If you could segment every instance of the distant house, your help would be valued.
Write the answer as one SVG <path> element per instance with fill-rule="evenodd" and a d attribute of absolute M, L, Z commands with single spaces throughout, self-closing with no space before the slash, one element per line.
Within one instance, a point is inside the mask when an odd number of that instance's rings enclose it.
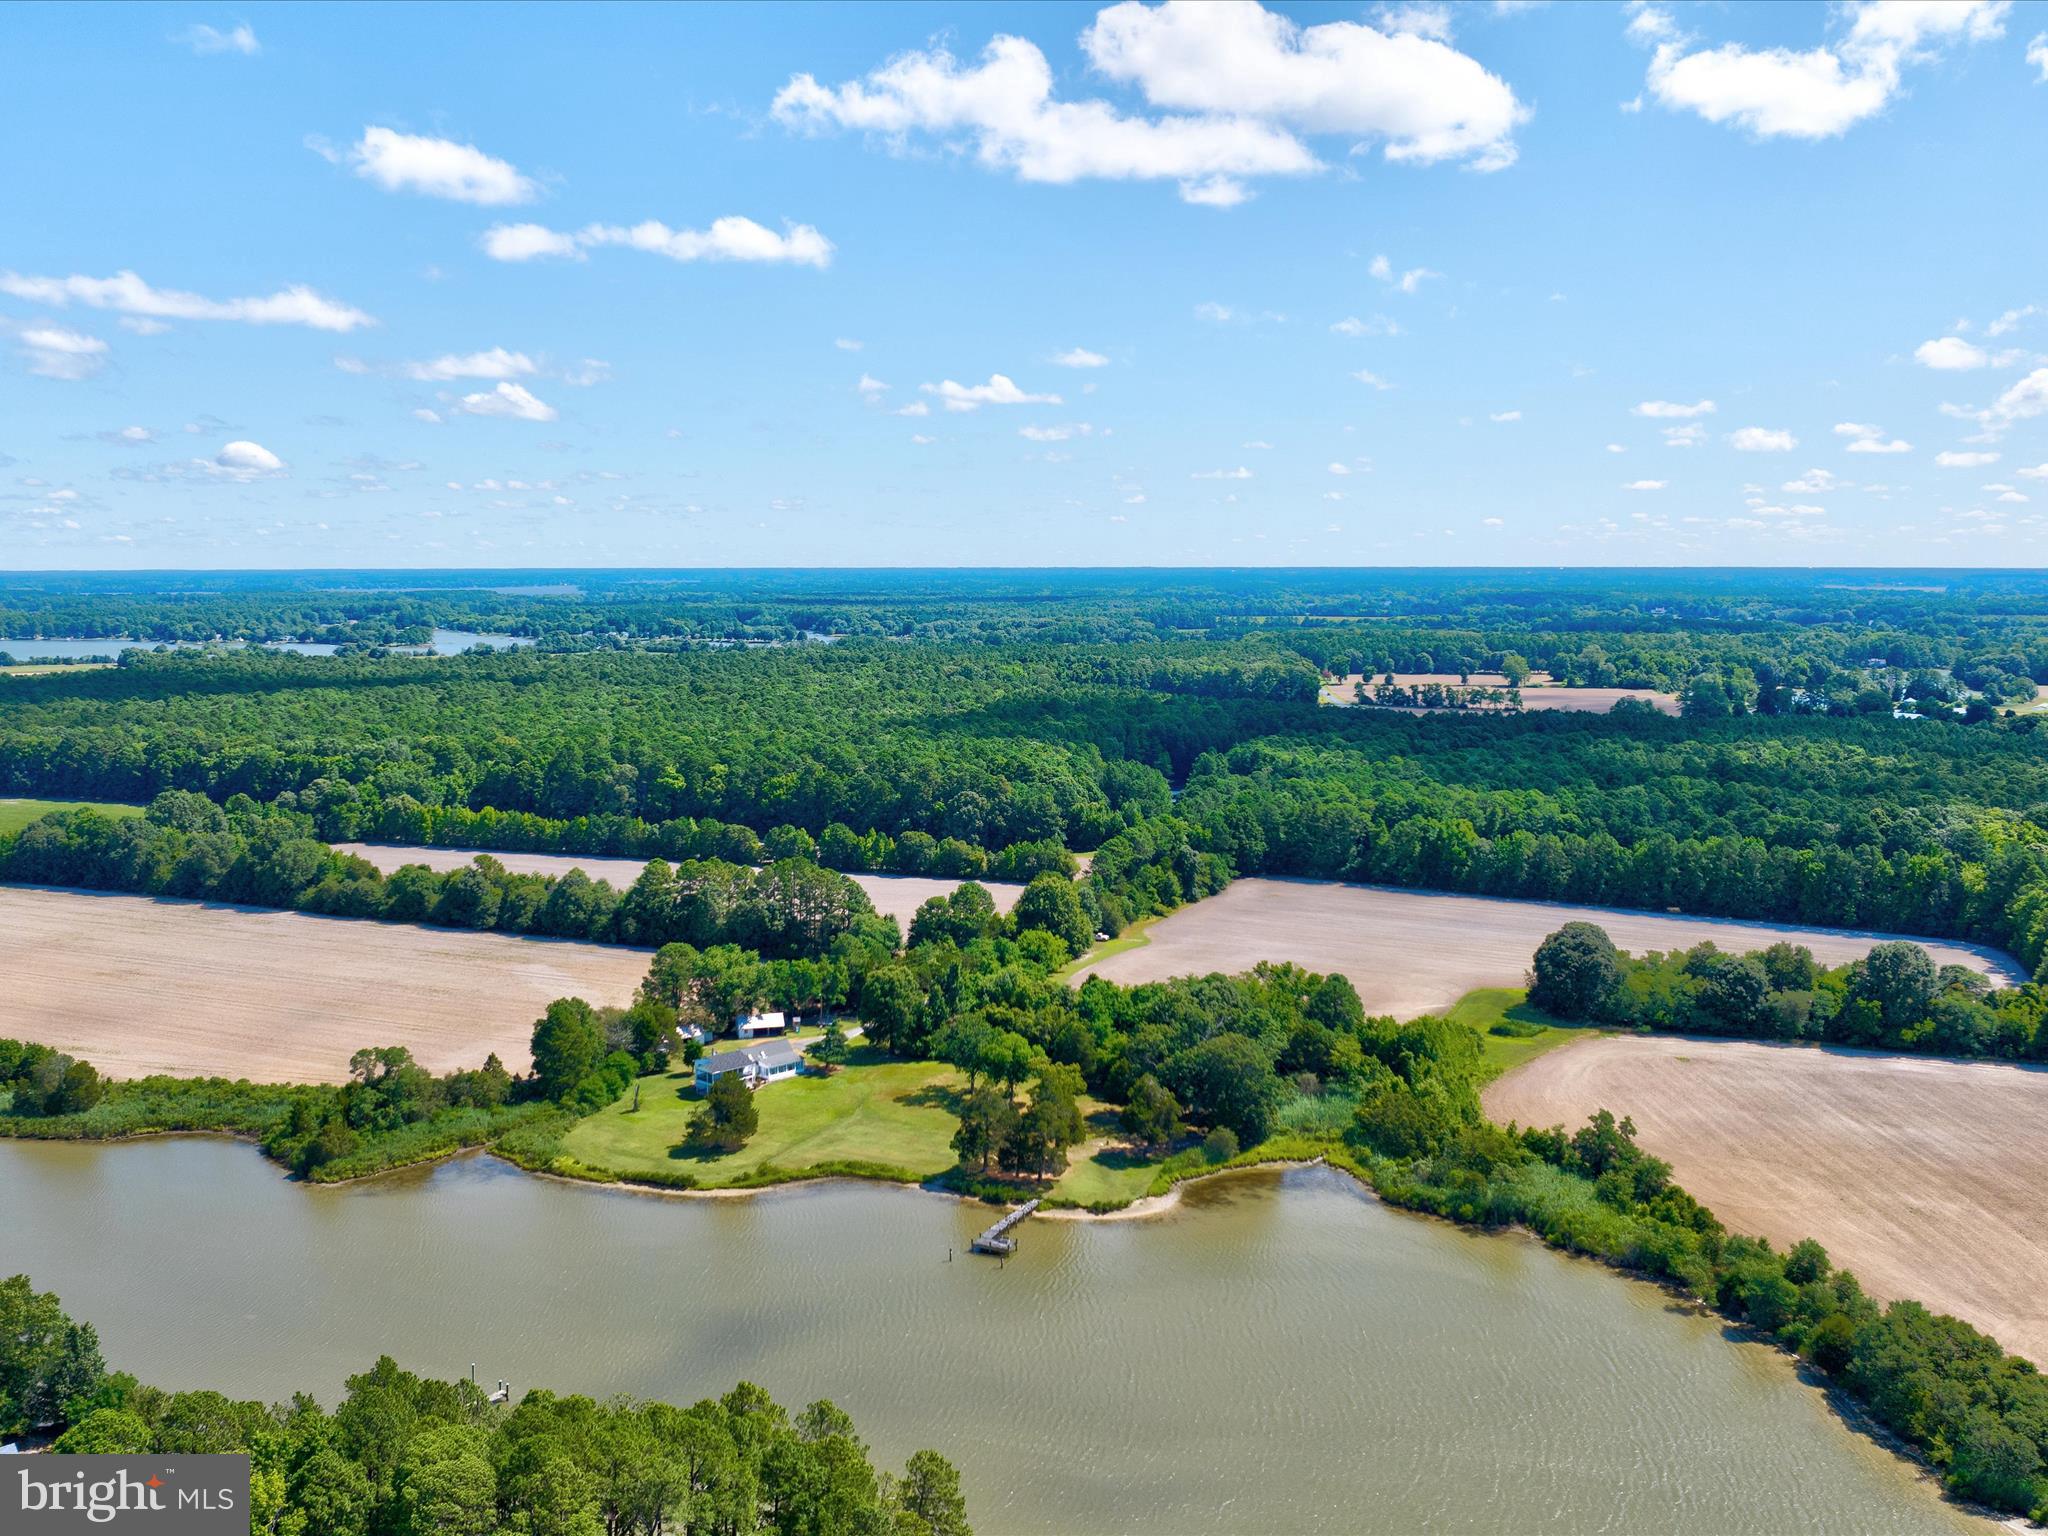
<path fill-rule="evenodd" d="M 679 1023 L 677 1027 L 679 1037 L 684 1040 L 693 1040 L 700 1045 L 709 1044 L 714 1037 L 709 1028 L 701 1024 L 693 1023 Z"/>
<path fill-rule="evenodd" d="M 803 1066 L 803 1056 L 788 1042 L 777 1040 L 765 1044 L 743 1047 L 703 1057 L 696 1063 L 694 1083 L 698 1092 L 707 1092 L 719 1077 L 738 1072 L 748 1087 L 755 1088 L 796 1075 Z"/>
<path fill-rule="evenodd" d="M 784 1013 L 780 1011 L 761 1012 L 744 1012 L 737 1016 L 734 1033 L 736 1037 L 742 1040 L 784 1035 L 789 1027 Z"/>

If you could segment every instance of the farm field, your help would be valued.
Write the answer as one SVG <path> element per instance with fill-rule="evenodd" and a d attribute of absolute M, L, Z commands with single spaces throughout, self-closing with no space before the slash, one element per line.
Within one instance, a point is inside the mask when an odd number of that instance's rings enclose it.
<path fill-rule="evenodd" d="M 435 1073 L 477 1065 L 493 1050 L 514 1073 L 527 1070 L 532 1024 L 550 1000 L 572 994 L 598 1004 L 625 1004 L 647 969 L 647 952 L 627 948 L 390 924 L 110 893 L 0 886 L 0 932 L 7 936 L 7 987 L 0 994 L 0 1036 L 34 1039 L 85 1057 L 110 1076 L 213 1075 L 262 1081 L 342 1081 L 353 1050 L 370 1045 L 402 1045 Z"/>
<path fill-rule="evenodd" d="M 1552 1051 L 1497 1079 L 1482 1095 L 1490 1118 L 1527 1124 L 1574 1123 L 1602 1107 L 1634 1118 L 1642 1146 L 1672 1163 L 1676 1179 L 1735 1230 L 1763 1234 L 1779 1245 L 1812 1235 L 1879 1298 L 1911 1297 L 1989 1331 L 2007 1348 L 2037 1361 L 2048 1359 L 2048 1229 L 2040 1219 L 2040 1192 L 2048 1177 L 2048 1071 L 2013 1065 L 1679 1037 L 1610 1036 Z"/>
<path fill-rule="evenodd" d="M 1674 694 L 1651 689 L 1572 687 L 1553 683 L 1547 673 L 1535 672 L 1522 687 L 1523 710 L 1561 710 L 1604 713 L 1623 697 L 1648 702 L 1666 714 L 1678 714 L 1678 700 Z M 1502 674 L 1475 672 L 1462 680 L 1457 673 L 1394 673 L 1396 683 L 1403 686 L 1434 684 L 1450 687 L 1506 688 L 1508 682 Z M 1346 707 L 1355 706 L 1354 688 L 1362 674 L 1349 674 L 1339 681 L 1322 684 L 1320 698 L 1324 703 Z M 1369 688 L 1382 674 L 1375 674 L 1364 678 Z"/>
<path fill-rule="evenodd" d="M 1823 963 L 1838 964 L 1860 957 L 1887 935 L 1309 881 L 1255 878 L 1238 880 L 1219 894 L 1173 913 L 1150 928 L 1149 943 L 1076 968 L 1076 980 L 1092 973 L 1125 985 L 1178 975 L 1243 971 L 1262 960 L 1293 961 L 1319 972 L 1341 972 L 1353 982 L 1368 1012 L 1406 1018 L 1446 1009 L 1477 987 L 1518 987 L 1541 940 L 1569 920 L 1599 923 L 1624 951 L 1669 950 L 1711 940 L 1727 951 L 1755 950 L 1786 939 L 1808 946 Z M 2002 986 L 2027 980 L 2009 956 L 1956 942 L 1925 941 L 1937 965 L 1962 962 L 1984 972 Z"/>
<path fill-rule="evenodd" d="M 612 857 L 492 851 L 491 855 L 512 872 L 559 876 L 575 868 L 622 891 L 638 879 L 646 861 Z M 960 880 L 871 873 L 849 875 L 866 891 L 879 914 L 895 917 L 906 933 L 917 908 L 933 895 L 948 895 L 958 887 Z M 387 874 L 406 864 L 425 864 L 439 872 L 463 868 L 476 857 L 478 850 L 400 845 L 346 843 L 336 845 L 340 851 L 362 857 Z M 1022 894 L 1023 885 L 1013 882 L 983 880 L 999 911 L 1008 912 Z"/>
<path fill-rule="evenodd" d="M 140 814 L 143 807 L 119 803 L 17 798 L 0 798 L 0 836 L 6 836 L 53 812 L 92 808 L 116 816 Z"/>

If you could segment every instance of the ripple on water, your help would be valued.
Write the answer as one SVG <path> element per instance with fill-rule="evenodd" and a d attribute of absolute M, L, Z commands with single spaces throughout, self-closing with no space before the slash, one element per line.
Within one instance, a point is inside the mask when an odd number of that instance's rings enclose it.
<path fill-rule="evenodd" d="M 1711 1320 L 1674 1313 L 1663 1294 L 1518 1238 L 1480 1236 L 1384 1208 L 1329 1169 L 1246 1174 L 1193 1186 L 1167 1215 L 1117 1224 L 1029 1223 L 1021 1253 L 1002 1268 L 965 1252 L 987 1209 L 897 1188 L 840 1184 L 775 1191 L 751 1200 L 678 1200 L 566 1187 L 475 1157 L 370 1185 L 311 1191 L 285 1182 L 247 1148 L 202 1139 L 97 1147 L 0 1143 L 0 1221 L 7 1257 L 99 1325 L 109 1358 L 153 1381 L 273 1398 L 310 1385 L 328 1395 L 382 1350 L 414 1369 L 578 1390 L 691 1400 L 752 1378 L 792 1405 L 827 1396 L 849 1409 L 886 1463 L 932 1444 L 960 1464 L 983 1536 L 1044 1532 L 1674 1532 L 1718 1536 L 1986 1531 L 1934 1498 L 1900 1462 L 1847 1432 L 1768 1350 L 1722 1343 Z"/>

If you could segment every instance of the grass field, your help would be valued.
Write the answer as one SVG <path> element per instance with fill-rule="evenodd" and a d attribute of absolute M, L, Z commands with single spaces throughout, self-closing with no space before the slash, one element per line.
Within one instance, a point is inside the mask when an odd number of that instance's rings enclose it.
<path fill-rule="evenodd" d="M 1561 1045 L 1597 1034 L 1585 1028 L 1562 1025 L 1527 1003 L 1523 988 L 1482 988 L 1471 991 L 1444 1013 L 1446 1018 L 1474 1029 L 1480 1037 L 1482 1049 L 1483 1081 L 1489 1081 Z M 1495 1025 L 1535 1029 L 1533 1035 L 1516 1032 L 1494 1033 Z"/>
<path fill-rule="evenodd" d="M 632 1094 L 578 1123 L 563 1140 L 563 1151 L 586 1166 L 630 1176 L 637 1172 L 688 1173 L 707 1189 L 744 1183 L 767 1166 L 799 1172 L 820 1165 L 851 1162 L 887 1165 L 921 1179 L 946 1171 L 957 1161 L 949 1143 L 958 1122 L 952 1109 L 965 1083 L 955 1069 L 940 1062 L 897 1062 L 871 1047 L 855 1047 L 845 1068 L 831 1077 L 805 1076 L 764 1087 L 753 1098 L 761 1119 L 757 1132 L 739 1152 L 710 1159 L 676 1149 L 702 1108 L 684 1075 L 657 1075 L 640 1080 L 640 1109 L 634 1111 Z"/>
<path fill-rule="evenodd" d="M 1576 687 L 1553 683 L 1547 673 L 1534 672 L 1522 690 L 1522 707 L 1525 711 L 1550 710 L 1606 713 L 1623 697 L 1648 703 L 1663 713 L 1677 715 L 1679 703 L 1675 695 L 1653 689 Z M 1396 684 L 1411 687 L 1432 684 L 1453 688 L 1506 688 L 1507 678 L 1497 673 L 1474 673 L 1462 681 L 1457 673 L 1396 674 Z M 1355 689 L 1362 677 L 1355 673 L 1321 686 L 1320 701 L 1347 708 L 1356 704 Z M 1369 694 L 1380 674 L 1364 677 Z"/>
<path fill-rule="evenodd" d="M 595 1004 L 626 1004 L 647 969 L 648 952 L 621 947 L 371 922 L 131 895 L 0 886 L 5 986 L 0 989 L 0 1036 L 38 1040 L 82 1056 L 113 1077 L 217 1075 L 266 1082 L 344 1080 L 352 1052 L 366 1045 L 403 1045 L 435 1072 L 476 1066 L 493 1050 L 514 1073 L 527 1070 L 532 1024 L 552 999 L 578 995 Z"/>
<path fill-rule="evenodd" d="M 1602 1107 L 1635 1119 L 1644 1148 L 1672 1163 L 1676 1179 L 1736 1231 L 1759 1233 L 1782 1245 L 1812 1235 L 1878 1298 L 1910 1297 L 1963 1318 L 2037 1363 L 2048 1358 L 2048 1225 L 2040 1218 L 2042 1180 L 2048 1173 L 2048 1069 L 1727 1040 L 1617 1035 L 1543 1055 L 1492 1082 L 1483 1095 L 1490 1118 L 1530 1125 L 1575 1124 Z"/>
<path fill-rule="evenodd" d="M 1157 916 L 1149 916 L 1129 923 L 1116 938 L 1100 943 L 1084 955 L 1059 968 L 1054 974 L 1054 979 L 1071 981 L 1085 978 L 1098 962 L 1144 946 L 1150 942 L 1149 929 L 1161 919 Z"/>
<path fill-rule="evenodd" d="M 9 798 L 0 798 L 0 836 L 8 835 L 52 812 L 88 808 L 119 816 L 140 814 L 143 807 L 118 803 Z"/>
<path fill-rule="evenodd" d="M 1252 878 L 1238 880 L 1220 894 L 1174 912 L 1149 928 L 1144 946 L 1091 960 L 1078 970 L 1126 985 L 1180 975 L 1242 972 L 1262 960 L 1293 961 L 1319 973 L 1341 972 L 1355 985 L 1368 1013 L 1408 1018 L 1449 1009 L 1474 988 L 1521 987 L 1537 946 L 1567 921 L 1582 920 L 1601 925 L 1619 947 L 1632 952 L 1685 948 L 1710 939 L 1726 951 L 1760 950 L 1784 939 L 1807 946 L 1828 965 L 1860 958 L 1887 935 L 1313 881 Z M 2009 955 L 1948 941 L 1923 941 L 1937 964 L 1962 963 L 1989 974 L 1998 985 L 2016 985 L 2028 979 Z"/>

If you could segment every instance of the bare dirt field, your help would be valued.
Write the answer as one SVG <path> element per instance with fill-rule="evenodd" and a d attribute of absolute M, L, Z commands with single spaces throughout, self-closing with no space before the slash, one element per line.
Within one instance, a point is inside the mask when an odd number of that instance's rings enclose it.
<path fill-rule="evenodd" d="M 1624 697 L 1644 701 L 1669 714 L 1678 714 L 1678 700 L 1674 694 L 1647 689 L 1570 687 L 1553 683 L 1547 673 L 1535 672 L 1521 690 L 1523 710 L 1559 710 L 1605 713 Z M 1462 683 L 1457 673 L 1395 674 L 1396 683 L 1405 686 L 1436 684 L 1448 687 L 1507 687 L 1506 678 L 1498 673 L 1473 673 Z M 1342 706 L 1355 705 L 1354 689 L 1361 676 L 1354 673 L 1337 682 L 1325 683 L 1321 691 L 1322 702 Z M 1378 675 L 1364 678 L 1370 690 Z"/>
<path fill-rule="evenodd" d="M 1762 1234 L 1781 1246 L 1811 1235 L 1881 1299 L 1911 1298 L 1963 1318 L 2034 1361 L 2048 1360 L 2048 1222 L 2042 1221 L 2042 1189 L 2048 1186 L 2048 1069 L 1694 1038 L 1618 1036 L 1574 1042 L 1511 1071 L 1484 1090 L 1490 1118 L 1532 1124 L 1577 1123 L 1601 1107 L 1633 1117 L 1643 1146 L 1672 1163 L 1677 1180 L 1736 1230 Z"/>
<path fill-rule="evenodd" d="M 491 855 L 512 872 L 558 876 L 579 868 L 592 879 L 602 879 L 621 891 L 631 886 L 645 868 L 645 861 L 625 858 L 492 851 Z M 934 895 L 951 895 L 961 881 L 901 875 L 863 873 L 848 875 L 868 893 L 878 913 L 895 916 L 906 933 L 918 906 Z M 476 850 L 398 845 L 347 843 L 335 845 L 339 851 L 362 857 L 387 874 L 406 864 L 425 864 L 439 872 L 465 867 L 476 857 Z M 1024 889 L 1020 883 L 983 880 L 1000 912 L 1009 912 Z"/>
<path fill-rule="evenodd" d="M 576 994 L 595 1004 L 626 1004 L 647 969 L 647 952 L 619 947 L 456 931 L 118 894 L 0 886 L 0 1036 L 38 1040 L 80 1055 L 111 1076 L 217 1075 L 263 1081 L 341 1081 L 353 1050 L 370 1045 L 402 1045 L 434 1072 L 478 1065 L 493 1050 L 513 1072 L 527 1070 L 531 1027 L 551 999 Z"/>
<path fill-rule="evenodd" d="M 1790 939 L 1831 965 L 1862 957 L 1873 944 L 1898 935 L 1819 929 L 1310 881 L 1243 878 L 1216 896 L 1179 910 L 1149 929 L 1149 943 L 1079 968 L 1125 985 L 1191 973 L 1243 971 L 1260 960 L 1290 960 L 1320 972 L 1342 972 L 1353 982 L 1369 1012 L 1408 1017 L 1446 1008 L 1475 987 L 1521 985 L 1537 945 L 1566 921 L 1599 923 L 1624 951 L 1671 950 L 1711 940 L 1726 951 L 1746 951 Z M 2009 956 L 1956 943 L 1925 941 L 1937 964 L 1968 963 L 2007 986 L 2027 979 Z"/>

